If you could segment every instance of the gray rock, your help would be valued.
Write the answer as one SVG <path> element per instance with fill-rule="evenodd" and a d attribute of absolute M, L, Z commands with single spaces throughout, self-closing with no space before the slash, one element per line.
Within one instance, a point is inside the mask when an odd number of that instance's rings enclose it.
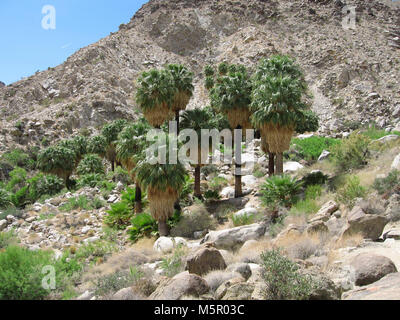
<path fill-rule="evenodd" d="M 89 300 L 94 296 L 94 292 L 92 292 L 88 290 L 86 291 L 81 295 L 77 298 L 75 299 L 78 300 Z"/>
<path fill-rule="evenodd" d="M 247 280 L 251 277 L 252 273 L 251 269 L 248 263 L 235 263 L 228 266 L 227 271 L 230 271 L 235 272 L 239 274 L 246 280 Z"/>
<path fill-rule="evenodd" d="M 338 205 L 335 201 L 331 200 L 323 205 L 319 211 L 314 215 L 310 221 L 311 222 L 318 221 L 316 220 L 328 221 L 331 216 L 334 212 L 338 210 L 339 206 Z"/>
<path fill-rule="evenodd" d="M 400 240 L 400 229 L 393 229 L 395 230 L 390 230 L 386 232 L 383 234 L 383 238 L 384 240 L 389 239 L 391 239 Z"/>
<path fill-rule="evenodd" d="M 398 272 L 393 262 L 388 258 L 384 256 L 371 253 L 361 253 L 355 257 L 351 260 L 350 264 L 355 270 L 355 284 L 359 286 L 367 285 L 377 281 L 388 274 L 391 273 Z"/>
<path fill-rule="evenodd" d="M 3 231 L 7 226 L 8 225 L 7 220 L 3 219 L 4 220 L 0 220 L 0 231 Z"/>
<path fill-rule="evenodd" d="M 330 152 L 326 150 L 323 150 L 321 154 L 318 159 L 318 161 L 322 161 L 329 158 L 330 154 Z"/>
<path fill-rule="evenodd" d="M 398 154 L 394 159 L 391 165 L 391 169 L 394 170 L 399 170 L 400 172 L 400 154 Z"/>
<path fill-rule="evenodd" d="M 132 300 L 145 300 L 146 298 L 144 295 L 137 292 L 131 287 L 129 287 L 120 290 L 113 295 L 112 300 L 125 300 L 123 301 Z"/>
<path fill-rule="evenodd" d="M 212 248 L 203 248 L 188 256 L 186 260 L 186 269 L 192 274 L 196 274 L 201 276 L 211 271 L 216 270 L 223 270 L 227 267 L 224 259 L 221 253 L 217 249 L 210 247 Z"/>

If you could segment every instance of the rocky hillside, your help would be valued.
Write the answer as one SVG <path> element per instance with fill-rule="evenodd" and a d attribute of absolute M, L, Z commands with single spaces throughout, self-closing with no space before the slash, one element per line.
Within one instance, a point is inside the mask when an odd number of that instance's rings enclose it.
<path fill-rule="evenodd" d="M 277 52 L 293 55 L 304 68 L 314 99 L 313 108 L 323 117 L 321 132 L 330 135 L 339 135 L 366 121 L 375 121 L 384 128 L 393 128 L 399 126 L 400 104 L 399 78 L 400 72 L 399 44 L 400 8 L 389 1 L 355 1 L 357 21 L 355 30 L 344 30 L 342 26 L 344 1 L 336 0 L 296 0 L 292 1 L 252 0 L 245 1 L 211 0 L 151 0 L 139 10 L 127 24 L 121 24 L 119 31 L 75 53 L 62 64 L 7 86 L 0 85 L 0 151 L 14 144 L 36 144 L 71 134 L 75 130 L 86 128 L 94 129 L 108 120 L 122 117 L 134 120 L 137 111 L 134 100 L 135 81 L 140 71 L 172 62 L 187 64 L 195 73 L 195 93 L 189 108 L 204 106 L 208 102 L 202 79 L 202 71 L 205 64 L 226 61 L 254 65 L 261 58 Z"/>

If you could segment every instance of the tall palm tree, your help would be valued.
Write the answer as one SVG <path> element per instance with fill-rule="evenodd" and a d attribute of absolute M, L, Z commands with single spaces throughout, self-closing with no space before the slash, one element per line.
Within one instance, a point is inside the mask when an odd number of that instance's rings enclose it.
<path fill-rule="evenodd" d="M 116 152 L 116 142 L 118 138 L 118 135 L 127 124 L 127 121 L 123 119 L 118 119 L 103 126 L 101 133 L 102 135 L 105 139 L 107 143 L 107 146 L 105 156 L 107 160 L 111 163 L 111 168 L 114 173 L 115 163 L 117 161 Z"/>
<path fill-rule="evenodd" d="M 201 199 L 200 179 L 201 167 L 205 165 L 201 161 L 201 155 L 202 151 L 201 144 L 201 129 L 211 129 L 217 127 L 213 117 L 212 119 L 212 114 L 205 109 L 194 109 L 184 111 L 182 115 L 181 128 L 184 129 L 192 129 L 196 131 L 198 139 L 198 161 L 195 167 L 195 171 L 194 178 L 195 176 L 194 189 L 194 196 Z M 207 155 L 209 151 L 207 148 Z"/>
<path fill-rule="evenodd" d="M 176 64 L 169 64 L 166 69 L 172 77 L 176 91 L 172 103 L 172 110 L 175 114 L 175 120 L 177 123 L 178 132 L 180 127 L 179 122 L 180 111 L 185 110 L 188 103 L 193 94 L 194 87 L 193 84 L 193 73 L 188 70 L 185 66 Z"/>
<path fill-rule="evenodd" d="M 250 108 L 251 100 L 252 84 L 245 67 L 241 66 L 235 66 L 234 68 L 221 64 L 219 67 L 220 74 L 227 72 L 227 68 L 231 70 L 227 74 L 219 77 L 210 92 L 211 104 L 215 108 L 221 113 L 225 114 L 232 129 L 241 129 L 243 130 L 251 128 L 250 118 L 251 114 Z M 241 176 L 241 166 L 236 163 L 235 174 L 235 197 L 242 197 Z M 241 150 L 237 150 L 236 154 L 240 156 Z M 236 162 L 240 162 L 240 158 L 236 157 Z"/>
<path fill-rule="evenodd" d="M 303 73 L 299 66 L 288 56 L 284 55 L 274 55 L 267 59 L 262 59 L 254 75 L 254 82 L 259 84 L 263 82 L 266 77 L 288 77 L 299 80 L 298 85 L 301 92 L 306 92 L 307 88 Z M 271 152 L 268 148 L 264 151 L 269 154 L 269 173 L 271 176 L 275 172 L 274 167 L 275 152 Z M 277 166 L 277 171 L 278 173 L 283 170 L 283 153 L 276 154 Z M 263 132 L 261 131 L 265 141 L 268 134 L 268 132 Z"/>
<path fill-rule="evenodd" d="M 116 158 L 120 161 L 122 165 L 128 172 L 132 180 L 135 181 L 136 186 L 135 191 L 135 213 L 142 213 L 142 191 L 140 185 L 137 180 L 133 171 L 138 159 L 137 155 L 139 155 L 143 152 L 145 145 L 145 136 L 148 131 L 151 127 L 144 118 L 140 118 L 137 122 L 126 126 L 120 133 L 116 145 Z"/>
<path fill-rule="evenodd" d="M 154 127 L 159 128 L 165 121 L 174 118 L 174 113 L 172 110 L 172 106 L 177 90 L 171 73 L 166 70 L 162 70 L 152 69 L 152 70 L 143 72 L 138 79 L 138 88 L 136 94 L 136 102 L 141 109 L 146 120 Z"/>
<path fill-rule="evenodd" d="M 287 74 L 286 73 L 267 73 L 256 81 L 253 92 L 252 111 L 253 109 L 252 121 L 255 127 L 259 128 L 268 146 L 269 151 L 276 154 L 276 173 L 283 174 L 283 152 L 289 149 L 291 139 L 295 129 L 296 123 L 305 116 L 302 111 L 305 106 L 301 99 L 305 89 L 302 79 L 293 77 Z"/>
<path fill-rule="evenodd" d="M 142 188 L 146 189 L 150 212 L 154 219 L 158 221 L 159 236 L 165 236 L 169 234 L 169 229 L 167 223 L 168 218 L 172 216 L 174 212 L 174 205 L 185 183 L 186 170 L 183 165 L 179 162 L 176 164 L 171 164 L 167 162 L 166 164 L 151 164 L 148 159 L 141 159 L 133 170 L 137 180 Z M 166 146 L 167 154 L 169 149 L 169 142 L 171 138 L 168 138 Z"/>

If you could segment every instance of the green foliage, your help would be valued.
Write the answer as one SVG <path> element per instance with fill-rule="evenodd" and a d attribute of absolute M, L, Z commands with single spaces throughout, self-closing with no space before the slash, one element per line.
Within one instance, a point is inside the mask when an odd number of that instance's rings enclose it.
<path fill-rule="evenodd" d="M 213 66 L 211 65 L 206 65 L 204 69 L 204 75 L 207 77 L 213 77 L 215 75 L 215 71 Z"/>
<path fill-rule="evenodd" d="M 40 300 L 48 296 L 50 292 L 42 287 L 42 278 L 43 280 L 42 267 L 49 265 L 53 265 L 54 261 L 50 252 L 38 250 L 39 251 L 33 251 L 17 246 L 9 246 L 2 252 L 0 252 L 0 300 Z"/>
<path fill-rule="evenodd" d="M 164 258 L 163 257 L 162 262 L 160 266 L 163 270 L 163 274 L 168 277 L 172 277 L 181 272 L 184 270 L 184 264 L 185 266 L 184 258 L 186 254 L 186 250 L 183 246 L 179 245 L 174 251 L 172 255 L 170 257 Z"/>
<path fill-rule="evenodd" d="M 104 176 L 103 174 L 95 173 L 91 173 L 89 174 L 81 175 L 78 180 L 77 183 L 77 187 L 80 188 L 87 186 L 93 188 L 97 186 L 99 186 L 103 184 Z"/>
<path fill-rule="evenodd" d="M 62 205 L 60 208 L 61 211 L 66 212 L 79 209 L 82 210 L 89 210 L 93 209 L 93 206 L 90 200 L 86 196 L 82 195 L 78 197 L 69 198 L 66 204 Z"/>
<path fill-rule="evenodd" d="M 1 251 L 1 250 L 6 248 L 9 246 L 13 245 L 17 245 L 19 241 L 17 237 L 17 236 L 13 230 L 6 232 L 0 232 L 0 253 Z"/>
<path fill-rule="evenodd" d="M 9 206 L 11 203 L 10 199 L 10 195 L 6 190 L 0 189 L 0 209 Z"/>
<path fill-rule="evenodd" d="M 109 145 L 116 141 L 118 138 L 119 133 L 120 133 L 127 124 L 127 121 L 123 119 L 119 119 L 114 121 L 113 121 L 104 125 L 101 132 L 102 136 L 106 139 L 107 144 Z"/>
<path fill-rule="evenodd" d="M 39 169 L 44 172 L 54 174 L 64 179 L 65 179 L 71 174 L 75 167 L 76 156 L 75 152 L 67 148 L 59 146 L 49 147 L 40 152 L 38 156 L 38 160 L 37 164 Z"/>
<path fill-rule="evenodd" d="M 377 178 L 375 179 L 372 187 L 376 190 L 377 190 L 379 194 L 390 194 L 394 192 L 396 190 L 400 189 L 400 172 L 397 170 L 392 170 L 386 177 L 382 178 Z"/>
<path fill-rule="evenodd" d="M 331 150 L 333 146 L 334 146 L 340 143 L 340 140 L 336 139 L 317 136 L 311 136 L 313 137 L 302 139 L 296 138 L 292 139 L 292 144 L 296 145 L 296 151 L 300 152 L 300 157 L 309 161 L 313 160 L 317 160 L 318 158 L 324 150 Z"/>
<path fill-rule="evenodd" d="M 131 228 L 128 230 L 130 238 L 133 242 L 135 242 L 139 239 L 145 236 L 148 236 L 155 235 L 158 229 L 157 222 L 155 219 L 153 219 L 151 215 L 147 213 L 144 213 L 136 215 L 131 219 Z"/>
<path fill-rule="evenodd" d="M 283 175 L 279 176 L 273 176 L 267 179 L 263 185 L 261 190 L 262 196 L 262 201 L 265 206 L 275 208 L 278 206 L 291 207 L 297 200 L 297 193 L 301 190 L 302 182 L 295 179 L 287 175 Z"/>
<path fill-rule="evenodd" d="M 328 178 L 328 176 L 323 174 L 321 171 L 315 171 L 306 175 L 302 178 L 303 184 L 306 187 L 312 185 L 321 185 L 325 184 Z"/>
<path fill-rule="evenodd" d="M 102 157 L 104 157 L 106 153 L 107 149 L 107 142 L 106 138 L 100 135 L 99 136 L 95 136 L 89 139 L 87 147 L 87 151 L 88 153 L 97 154 Z"/>
<path fill-rule="evenodd" d="M 343 140 L 341 144 L 335 145 L 332 149 L 332 156 L 331 158 L 338 171 L 343 172 L 347 171 L 351 169 L 358 169 L 362 167 L 367 164 L 367 161 L 370 155 L 369 144 L 371 139 L 361 134 L 356 132 L 351 134 L 348 138 Z"/>
<path fill-rule="evenodd" d="M 253 215 L 249 215 L 245 214 L 244 215 L 240 215 L 238 216 L 232 215 L 231 219 L 233 224 L 235 227 L 240 226 L 247 225 L 251 224 L 255 222 L 255 218 Z"/>
<path fill-rule="evenodd" d="M 94 174 L 104 174 L 105 170 L 103 165 L 102 160 L 98 155 L 94 154 L 88 154 L 84 156 L 84 157 L 80 162 L 76 170 L 79 175 Z"/>
<path fill-rule="evenodd" d="M 385 136 L 395 134 L 400 136 L 400 132 L 392 131 L 394 132 L 386 132 L 385 130 L 376 128 L 375 124 L 371 126 L 366 129 L 367 130 L 360 131 L 361 134 L 367 137 L 371 140 L 376 140 L 381 138 Z"/>
<path fill-rule="evenodd" d="M 337 190 L 336 199 L 339 202 L 344 204 L 350 208 L 354 207 L 354 200 L 357 198 L 363 198 L 365 197 L 367 193 L 367 189 L 364 187 L 360 185 L 360 179 L 356 176 L 348 176 L 345 183 L 342 187 Z"/>
<path fill-rule="evenodd" d="M 108 180 L 112 180 L 114 182 L 120 182 L 125 185 L 129 185 L 133 183 L 132 179 L 131 178 L 128 173 L 128 171 L 123 168 L 119 166 L 117 166 L 114 171 L 112 171 L 108 172 L 107 177 Z"/>
<path fill-rule="evenodd" d="M 305 193 L 305 197 L 304 199 L 299 201 L 294 204 L 290 211 L 290 213 L 295 215 L 298 214 L 307 214 L 305 215 L 316 213 L 319 209 L 320 208 L 318 204 L 317 203 L 316 199 L 322 195 L 322 189 L 321 185 L 309 185 L 306 189 Z"/>
<path fill-rule="evenodd" d="M 278 249 L 267 251 L 261 254 L 262 264 L 263 269 L 262 272 L 262 276 L 266 284 L 265 295 L 266 299 L 273 300 L 301 300 L 308 299 L 311 295 L 314 284 L 312 278 L 306 275 L 302 275 L 299 271 L 299 266 L 294 262 L 282 255 L 281 251 Z"/>
<path fill-rule="evenodd" d="M 218 65 L 218 71 L 220 75 L 226 75 L 228 71 L 229 66 L 228 65 L 226 62 L 223 62 Z"/>
<path fill-rule="evenodd" d="M 14 166 L 24 168 L 29 170 L 34 168 L 35 164 L 35 161 L 31 158 L 29 154 L 25 153 L 23 150 L 19 149 L 14 149 L 10 151 L 3 154 L 0 159 Z"/>
<path fill-rule="evenodd" d="M 214 190 L 209 190 L 211 189 L 204 191 L 204 198 L 207 200 L 217 200 L 221 198 L 221 197 L 218 191 Z"/>
<path fill-rule="evenodd" d="M 132 207 L 127 203 L 122 201 L 111 205 L 111 209 L 106 212 L 109 214 L 105 217 L 104 221 L 108 226 L 123 230 L 124 229 L 128 226 L 129 226 L 131 220 L 134 214 Z"/>
<path fill-rule="evenodd" d="M 319 126 L 319 117 L 313 111 L 309 110 L 304 110 L 306 111 L 302 111 L 303 115 L 300 119 L 301 119 L 301 121 L 296 122 L 295 129 L 296 132 L 302 134 L 306 132 L 314 132 L 318 130 Z"/>
<path fill-rule="evenodd" d="M 25 181 L 27 177 L 27 173 L 25 169 L 16 167 L 13 171 L 10 172 L 10 179 L 6 185 L 6 189 L 10 192 L 14 192 L 16 191 L 25 184 Z"/>

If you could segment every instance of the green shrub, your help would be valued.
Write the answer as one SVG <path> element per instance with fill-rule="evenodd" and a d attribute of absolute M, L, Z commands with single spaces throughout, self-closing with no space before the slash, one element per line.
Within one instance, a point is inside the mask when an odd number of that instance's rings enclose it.
<path fill-rule="evenodd" d="M 8 207 L 11 203 L 10 199 L 10 195 L 6 190 L 0 189 L 0 209 L 3 208 Z"/>
<path fill-rule="evenodd" d="M 41 300 L 48 296 L 50 292 L 42 287 L 42 280 L 44 276 L 42 273 L 42 267 L 54 264 L 51 253 L 39 250 L 37 251 L 32 251 L 25 248 L 14 246 L 9 246 L 2 252 L 0 252 L 0 300 Z"/>
<path fill-rule="evenodd" d="M 240 215 L 238 216 L 232 215 L 231 219 L 234 226 L 240 226 L 247 225 L 251 224 L 255 222 L 255 217 L 252 215 Z"/>
<path fill-rule="evenodd" d="M 309 186 L 310 185 L 321 185 L 325 184 L 328 178 L 328 176 L 323 174 L 321 171 L 315 171 L 308 174 L 302 178 L 303 183 L 305 187 Z"/>
<path fill-rule="evenodd" d="M 346 180 L 345 185 L 343 186 L 337 190 L 336 199 L 339 202 L 344 204 L 350 208 L 354 207 L 354 200 L 357 198 L 363 198 L 366 196 L 367 192 L 366 188 L 360 185 L 360 181 L 359 177 L 355 176 L 349 176 Z"/>
<path fill-rule="evenodd" d="M 309 185 L 306 189 L 305 194 L 305 198 L 307 199 L 314 200 L 321 196 L 322 194 L 322 189 L 321 185 Z"/>
<path fill-rule="evenodd" d="M 273 300 L 303 300 L 310 297 L 314 284 L 310 276 L 300 274 L 298 265 L 282 255 L 281 251 L 279 249 L 275 250 L 267 251 L 261 254 L 262 264 L 263 269 L 262 272 L 262 276 L 266 284 L 266 288 L 264 292 L 266 299 Z"/>
<path fill-rule="evenodd" d="M 332 148 L 332 156 L 331 158 L 338 171 L 341 172 L 347 171 L 351 169 L 358 169 L 366 165 L 370 154 L 369 147 L 370 139 L 362 134 L 356 133 L 352 133 L 349 137 L 343 140 L 341 144 L 337 144 L 336 146 Z"/>
<path fill-rule="evenodd" d="M 129 226 L 131 220 L 134 214 L 132 207 L 127 203 L 125 202 L 118 202 L 116 203 L 111 205 L 111 209 L 107 211 L 106 211 L 108 215 L 105 217 L 104 222 L 110 227 L 116 228 L 119 229 L 124 229 L 128 226 Z"/>
<path fill-rule="evenodd" d="M 204 198 L 207 200 L 217 200 L 221 198 L 221 197 L 218 191 L 214 190 L 206 190 L 204 193 Z"/>
<path fill-rule="evenodd" d="M 12 229 L 11 231 L 5 232 L 0 232 L 0 250 L 3 249 L 4 249 L 11 245 L 17 245 L 19 241 L 14 231 Z"/>
<path fill-rule="evenodd" d="M 287 175 L 276 175 L 278 176 L 273 176 L 267 179 L 263 185 L 261 191 L 262 195 L 261 199 L 263 204 L 268 207 L 276 208 L 278 206 L 290 207 L 298 200 L 297 193 L 301 190 L 302 182 L 295 179 Z"/>
<path fill-rule="evenodd" d="M 163 258 L 160 266 L 163 270 L 163 274 L 168 277 L 172 277 L 181 272 L 184 271 L 185 264 L 184 259 L 186 252 L 185 248 L 183 246 L 179 245 L 174 251 L 172 255 L 169 257 Z"/>
<path fill-rule="evenodd" d="M 28 185 L 27 194 L 27 198 L 31 204 L 35 202 L 44 195 L 51 196 L 58 194 L 64 187 L 64 181 L 58 177 L 54 175 L 45 175 L 40 173 L 35 176 L 27 181 L 27 187 Z"/>
<path fill-rule="evenodd" d="M 387 176 L 388 177 L 381 178 L 377 178 L 375 179 L 373 184 L 373 188 L 378 191 L 379 194 L 389 194 L 400 188 L 400 172 L 396 170 L 392 170 Z"/>
<path fill-rule="evenodd" d="M 15 192 L 16 191 L 24 185 L 27 177 L 27 173 L 25 169 L 17 167 L 12 171 L 10 173 L 10 179 L 6 186 L 7 191 L 11 192 Z"/>
<path fill-rule="evenodd" d="M 130 239 L 134 242 L 135 242 L 139 239 L 145 236 L 151 236 L 156 234 L 158 229 L 157 220 L 153 219 L 151 215 L 147 213 L 144 213 L 136 215 L 131 219 L 131 226 L 128 231 L 130 236 Z"/>
<path fill-rule="evenodd" d="M 21 218 L 23 214 L 23 212 L 22 210 L 11 205 L 12 206 L 7 207 L 6 209 L 2 210 L 2 213 L 0 213 L 0 220 L 6 219 L 5 218 L 9 215 L 11 215 L 17 218 Z"/>
<path fill-rule="evenodd" d="M 112 180 L 114 182 L 120 182 L 124 184 L 125 185 L 129 185 L 133 183 L 132 179 L 131 178 L 128 173 L 128 171 L 123 168 L 119 166 L 117 166 L 114 171 L 110 171 L 107 175 L 107 179 L 110 180 Z"/>
<path fill-rule="evenodd" d="M 104 175 L 103 174 L 95 173 L 91 173 L 89 174 L 81 175 L 78 180 L 77 183 L 77 187 L 80 188 L 87 186 L 92 188 L 103 185 L 104 177 Z"/>
<path fill-rule="evenodd" d="M 376 140 L 388 135 L 397 134 L 395 135 L 400 135 L 400 132 L 392 131 L 394 132 L 386 132 L 385 130 L 376 128 L 376 127 L 377 126 L 373 125 L 364 131 L 361 131 L 361 134 L 367 137 L 371 140 Z"/>
<path fill-rule="evenodd" d="M 102 160 L 98 155 L 94 154 L 88 154 L 84 156 L 84 157 L 80 162 L 76 170 L 79 175 L 94 174 L 104 174 L 105 170 L 103 165 Z"/>
<path fill-rule="evenodd" d="M 298 201 L 298 202 L 294 204 L 290 211 L 290 214 L 296 215 L 301 214 L 305 214 L 307 215 L 316 213 L 320 208 L 316 201 L 312 199 L 307 199 L 306 197 L 306 199 Z"/>
<path fill-rule="evenodd" d="M 92 203 L 91 202 L 86 196 L 82 195 L 81 196 L 68 199 L 67 203 L 61 206 L 59 210 L 66 212 L 79 209 L 82 210 L 89 210 L 93 209 Z"/>
<path fill-rule="evenodd" d="M 313 136 L 309 138 L 301 139 L 296 138 L 292 139 L 292 144 L 295 144 L 297 152 L 299 153 L 301 158 L 305 159 L 308 161 L 317 160 L 318 158 L 324 150 L 330 150 L 334 146 L 340 144 L 340 140 L 336 139 L 317 136 Z"/>
<path fill-rule="evenodd" d="M 13 150 L 5 153 L 1 156 L 1 160 L 5 161 L 14 166 L 24 168 L 29 170 L 34 168 L 35 166 L 35 161 L 31 158 L 29 154 L 25 153 L 23 150 L 19 149 L 15 149 Z"/>
<path fill-rule="evenodd" d="M 216 222 L 208 212 L 202 203 L 201 205 L 194 205 L 190 207 L 188 211 L 183 214 L 180 220 L 171 230 L 171 235 L 176 236 L 192 238 L 194 233 L 194 232 L 212 229 L 216 228 Z"/>
<path fill-rule="evenodd" d="M 228 181 L 225 178 L 221 177 L 215 177 L 210 181 L 209 186 L 211 190 L 216 192 L 219 193 L 223 188 L 224 187 L 228 185 Z"/>

